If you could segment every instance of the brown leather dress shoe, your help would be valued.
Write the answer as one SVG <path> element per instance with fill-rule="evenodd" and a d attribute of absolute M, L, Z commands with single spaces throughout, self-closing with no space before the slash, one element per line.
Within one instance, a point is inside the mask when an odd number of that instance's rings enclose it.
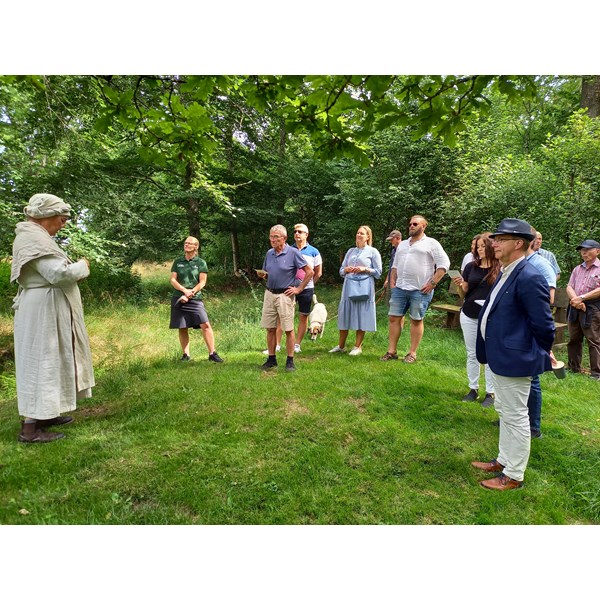
<path fill-rule="evenodd" d="M 485 488 L 495 490 L 502 491 L 520 488 L 523 486 L 523 482 L 515 480 L 506 475 L 502 474 L 490 480 L 485 480 L 480 482 L 480 485 Z"/>
<path fill-rule="evenodd" d="M 18 437 L 18 441 L 26 443 L 45 443 L 54 441 L 64 437 L 63 433 L 47 431 L 43 429 L 39 429 L 36 427 L 37 423 L 28 423 L 22 422 L 21 432 Z"/>
<path fill-rule="evenodd" d="M 73 422 L 74 418 L 71 416 L 60 416 L 50 419 L 44 419 L 46 420 L 39 419 L 35 422 L 38 429 L 43 428 L 47 428 L 47 427 L 64 425 Z"/>
<path fill-rule="evenodd" d="M 504 466 L 499 463 L 495 458 L 490 462 L 479 462 L 475 461 L 471 463 L 472 466 L 483 471 L 488 472 L 503 472 Z"/>

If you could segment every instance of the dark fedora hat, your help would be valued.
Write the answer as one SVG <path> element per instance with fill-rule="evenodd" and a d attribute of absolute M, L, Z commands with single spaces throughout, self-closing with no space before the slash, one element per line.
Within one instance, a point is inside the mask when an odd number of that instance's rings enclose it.
<path fill-rule="evenodd" d="M 531 233 L 531 226 L 526 221 L 512 218 L 504 218 L 497 227 L 495 232 L 489 235 L 490 238 L 500 235 L 511 235 L 525 239 L 529 241 L 533 240 L 535 238 L 535 234 Z"/>
<path fill-rule="evenodd" d="M 590 239 L 586 239 L 588 240 L 584 240 L 581 244 L 576 247 L 576 251 L 584 248 L 587 249 L 594 249 L 592 248 L 600 249 L 600 245 L 597 241 Z"/>

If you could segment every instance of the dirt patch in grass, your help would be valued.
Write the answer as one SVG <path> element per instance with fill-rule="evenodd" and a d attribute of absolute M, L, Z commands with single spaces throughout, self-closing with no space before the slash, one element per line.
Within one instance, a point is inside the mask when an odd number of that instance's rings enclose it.
<path fill-rule="evenodd" d="M 104 416 L 112 414 L 111 406 L 107 403 L 102 403 L 104 404 L 99 404 L 87 406 L 78 406 L 76 410 L 77 410 L 77 415 L 83 417 L 93 417 Z"/>
<path fill-rule="evenodd" d="M 363 414 L 367 412 L 366 411 L 367 398 L 363 397 L 359 397 L 361 398 L 348 398 L 348 401 L 355 406 L 358 411 L 359 412 Z"/>
<path fill-rule="evenodd" d="M 285 410 L 285 418 L 289 418 L 296 415 L 301 414 L 308 414 L 310 413 L 309 409 L 305 406 L 297 399 L 286 399 Z"/>

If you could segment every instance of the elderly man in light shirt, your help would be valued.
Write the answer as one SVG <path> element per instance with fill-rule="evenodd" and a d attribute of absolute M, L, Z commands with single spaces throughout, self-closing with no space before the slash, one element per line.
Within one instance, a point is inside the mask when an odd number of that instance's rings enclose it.
<path fill-rule="evenodd" d="M 389 331 L 388 350 L 380 359 L 385 361 L 398 359 L 397 346 L 404 324 L 404 316 L 408 311 L 411 319 L 410 336 L 410 349 L 403 359 L 405 363 L 415 363 L 417 356 L 417 351 L 424 333 L 424 316 L 433 296 L 433 291 L 450 266 L 450 259 L 439 242 L 424 233 L 428 223 L 422 215 L 415 215 L 409 221 L 409 238 L 398 245 L 390 275 L 390 286 L 392 291 L 389 312 Z"/>
<path fill-rule="evenodd" d="M 536 237 L 533 243 L 533 250 L 549 262 L 556 275 L 557 282 L 560 278 L 561 270 L 559 266 L 556 258 L 554 254 L 550 251 L 542 248 L 543 237 L 540 231 L 536 231 Z"/>

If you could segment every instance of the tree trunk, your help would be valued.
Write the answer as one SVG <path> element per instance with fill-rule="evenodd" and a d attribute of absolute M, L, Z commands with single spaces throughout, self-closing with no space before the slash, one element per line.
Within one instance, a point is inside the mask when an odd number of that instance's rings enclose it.
<path fill-rule="evenodd" d="M 587 113 L 589 117 L 594 118 L 600 116 L 600 75 L 582 76 L 582 84 L 580 104 L 581 108 L 587 108 Z"/>
<path fill-rule="evenodd" d="M 189 235 L 195 237 L 200 240 L 199 208 L 199 202 L 197 197 L 190 193 L 187 208 L 187 214 L 189 231 Z M 194 165 L 189 161 L 186 165 L 185 188 L 189 191 L 191 191 L 194 174 Z"/>
<path fill-rule="evenodd" d="M 233 268 L 233 272 L 236 273 L 240 266 L 240 256 L 239 243 L 236 224 L 234 222 L 230 233 L 231 237 L 232 250 Z"/>

